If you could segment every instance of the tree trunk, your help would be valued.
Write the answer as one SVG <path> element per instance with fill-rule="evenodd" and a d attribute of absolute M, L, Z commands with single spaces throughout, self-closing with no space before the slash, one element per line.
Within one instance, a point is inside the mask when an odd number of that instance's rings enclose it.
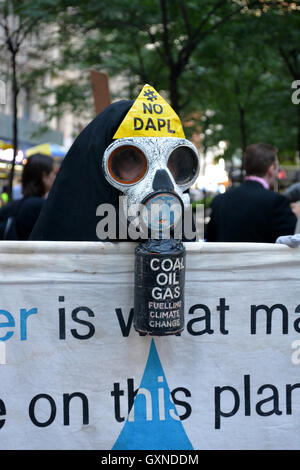
<path fill-rule="evenodd" d="M 244 153 L 247 146 L 247 135 L 246 128 L 245 115 L 245 111 L 243 107 L 239 105 L 239 113 L 240 133 L 241 138 L 242 156 L 241 168 L 240 177 L 240 182 L 244 181 L 243 180 L 244 160 Z"/>
<path fill-rule="evenodd" d="M 247 146 L 247 136 L 246 127 L 245 116 L 245 112 L 244 108 L 240 106 L 239 109 L 240 125 L 240 129 L 241 141 L 242 151 L 244 152 Z"/>
<path fill-rule="evenodd" d="M 171 69 L 170 74 L 170 81 L 169 79 L 170 85 L 170 104 L 174 111 L 178 114 L 180 110 L 179 100 L 178 79 L 178 75 L 175 71 Z"/>
<path fill-rule="evenodd" d="M 297 139 L 297 155 L 300 159 L 300 104 L 298 104 L 297 107 L 298 118 L 298 122 Z"/>
<path fill-rule="evenodd" d="M 11 63 L 12 67 L 12 107 L 13 129 L 13 159 L 11 165 L 11 169 L 9 179 L 9 194 L 10 200 L 12 197 L 12 191 L 14 176 L 15 166 L 18 149 L 18 131 L 17 110 L 18 86 L 17 80 L 16 67 L 16 54 L 12 53 Z"/>

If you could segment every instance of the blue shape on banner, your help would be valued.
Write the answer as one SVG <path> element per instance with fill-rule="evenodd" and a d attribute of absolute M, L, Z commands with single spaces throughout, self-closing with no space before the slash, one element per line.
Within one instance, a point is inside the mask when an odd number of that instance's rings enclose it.
<path fill-rule="evenodd" d="M 135 398 L 133 407 L 121 432 L 112 450 L 193 450 L 191 443 L 178 416 L 174 403 L 170 400 L 170 392 L 162 366 L 158 355 L 154 340 L 152 339 L 149 355 L 143 377 L 137 394 Z"/>

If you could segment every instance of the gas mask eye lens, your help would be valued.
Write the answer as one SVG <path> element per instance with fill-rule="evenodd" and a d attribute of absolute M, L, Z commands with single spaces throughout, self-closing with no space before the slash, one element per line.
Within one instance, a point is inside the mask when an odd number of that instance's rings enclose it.
<path fill-rule="evenodd" d="M 108 160 L 108 166 L 109 172 L 112 178 L 123 184 L 130 184 L 138 182 L 144 175 L 146 171 L 147 167 L 147 161 L 145 155 L 137 148 L 133 146 L 124 146 L 116 149 L 110 156 Z"/>
<path fill-rule="evenodd" d="M 175 181 L 179 185 L 183 185 L 188 183 L 192 181 L 198 169 L 198 159 L 195 153 L 191 148 L 182 146 L 175 149 L 171 154 L 168 160 L 167 166 L 171 173 Z"/>

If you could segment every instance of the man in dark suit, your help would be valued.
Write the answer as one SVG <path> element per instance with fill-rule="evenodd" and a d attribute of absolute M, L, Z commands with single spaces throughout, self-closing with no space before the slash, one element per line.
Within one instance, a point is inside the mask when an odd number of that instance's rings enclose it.
<path fill-rule="evenodd" d="M 249 146 L 245 151 L 244 158 L 244 166 L 246 175 L 244 183 L 237 187 L 215 197 L 212 203 L 211 218 L 206 230 L 205 237 L 207 241 L 226 242 L 265 242 L 274 243 L 279 236 L 294 234 L 297 219 L 290 207 L 287 198 L 273 191 L 274 185 L 278 170 L 277 149 L 268 144 L 258 143 Z"/>

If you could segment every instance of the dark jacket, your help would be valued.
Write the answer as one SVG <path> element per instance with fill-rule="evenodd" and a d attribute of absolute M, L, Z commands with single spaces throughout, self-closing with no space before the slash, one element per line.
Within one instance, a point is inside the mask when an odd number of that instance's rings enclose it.
<path fill-rule="evenodd" d="M 274 243 L 279 236 L 293 234 L 296 226 L 297 218 L 290 209 L 288 200 L 283 196 L 270 190 L 265 189 L 259 182 L 253 181 L 246 181 L 238 187 L 232 189 L 221 195 L 216 196 L 211 205 L 212 210 L 211 219 L 206 230 L 205 237 L 207 241 L 216 242 L 265 242 Z"/>
<path fill-rule="evenodd" d="M 0 237 L 7 240 L 27 240 L 38 218 L 45 201 L 42 197 L 32 197 L 23 198 L 19 200 L 10 202 L 0 209 Z M 9 217 L 12 219 L 8 222 Z"/>

